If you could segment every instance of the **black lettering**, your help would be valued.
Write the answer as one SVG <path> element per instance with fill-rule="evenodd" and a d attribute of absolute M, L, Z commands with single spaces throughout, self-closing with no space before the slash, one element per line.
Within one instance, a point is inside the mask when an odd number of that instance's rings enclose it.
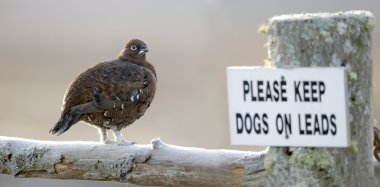
<path fill-rule="evenodd" d="M 303 97 L 305 102 L 309 102 L 310 100 L 309 96 L 307 95 L 309 92 L 308 88 L 307 88 L 309 84 L 309 82 L 307 81 L 303 81 Z"/>
<path fill-rule="evenodd" d="M 335 119 L 336 121 L 336 118 L 334 114 L 333 113 L 330 117 L 331 125 L 331 131 L 332 135 L 336 135 L 337 131 L 336 124 Z"/>
<path fill-rule="evenodd" d="M 249 92 L 249 85 L 248 81 L 244 80 L 243 83 L 243 89 L 244 97 L 244 101 L 246 101 L 246 96 Z"/>
<path fill-rule="evenodd" d="M 329 126 L 329 120 L 327 115 L 326 114 L 322 114 L 322 133 L 323 135 L 327 135 L 328 134 Z"/>
<path fill-rule="evenodd" d="M 321 134 L 319 124 L 319 118 L 318 114 L 315 114 L 314 125 L 314 133 L 315 135 L 318 131 L 319 136 Z"/>
<path fill-rule="evenodd" d="M 286 82 L 284 77 L 282 75 L 280 83 L 281 94 L 280 98 L 281 96 L 281 101 L 285 101 L 286 103 L 287 99 L 287 98 L 285 94 L 286 94 Z"/>
<path fill-rule="evenodd" d="M 266 84 L 267 85 L 266 88 L 266 101 L 268 101 L 270 99 L 272 102 L 272 95 L 271 90 L 270 83 L 268 80 Z"/>
<path fill-rule="evenodd" d="M 257 121 L 260 121 L 260 117 L 256 112 L 253 118 L 253 123 L 254 129 L 257 134 L 261 134 L 261 126 L 260 122 L 257 122 L 256 118 L 257 119 L 259 120 Z M 256 126 L 256 123 L 258 125 Z M 259 128 L 255 128 L 257 127 L 258 127 Z"/>
<path fill-rule="evenodd" d="M 322 102 L 321 97 L 322 99 L 322 96 L 325 92 L 325 85 L 323 81 L 319 81 L 319 102 Z"/>
<path fill-rule="evenodd" d="M 318 100 L 318 98 L 316 94 L 317 92 L 317 90 L 316 85 L 317 87 L 317 82 L 315 81 L 311 81 L 311 96 L 312 102 L 317 102 Z"/>
<path fill-rule="evenodd" d="M 283 130 L 283 123 L 282 118 L 280 114 L 277 114 L 276 118 L 276 122 L 277 132 L 280 134 L 282 134 Z"/>
<path fill-rule="evenodd" d="M 278 87 L 279 85 L 277 81 L 275 81 L 274 80 L 273 87 L 274 92 L 273 97 L 276 102 L 279 101 L 279 92 Z"/>
<path fill-rule="evenodd" d="M 301 120 L 301 116 L 302 115 L 298 114 L 298 120 L 300 133 L 301 135 L 305 134 L 305 132 L 302 128 L 302 127 L 301 123 L 302 124 Z"/>
<path fill-rule="evenodd" d="M 306 128 L 305 126 L 306 132 L 306 134 L 311 135 L 312 133 L 311 129 L 310 131 L 311 125 L 311 121 L 310 123 L 311 115 L 312 114 L 305 114 L 305 124 Z"/>
<path fill-rule="evenodd" d="M 258 96 L 258 100 L 260 101 L 264 101 L 264 98 L 262 94 L 263 94 L 263 81 L 257 81 Z"/>
<path fill-rule="evenodd" d="M 236 124 L 237 132 L 238 134 L 242 134 L 244 128 L 243 127 L 243 118 L 241 114 L 240 113 L 236 113 Z M 242 125 L 239 125 L 239 123 L 240 121 L 241 122 L 240 124 Z"/>
<path fill-rule="evenodd" d="M 262 125 L 263 132 L 264 134 L 268 134 L 269 129 L 267 121 L 267 117 L 268 118 L 266 113 L 264 113 L 262 119 L 263 127 Z"/>
<path fill-rule="evenodd" d="M 249 114 L 248 112 L 245 116 L 244 123 L 245 128 L 248 134 L 250 134 L 252 130 L 252 120 L 250 115 Z M 249 125 L 249 126 L 246 125 L 250 124 Z"/>
<path fill-rule="evenodd" d="M 254 90 L 253 92 L 254 88 L 253 90 L 253 85 L 252 81 L 250 81 L 251 95 L 251 99 L 252 101 L 256 101 L 257 99 L 254 95 Z"/>
<path fill-rule="evenodd" d="M 300 81 L 296 82 L 297 81 L 294 81 L 295 95 L 295 100 L 297 103 L 297 100 L 298 102 L 297 97 L 301 103 L 302 101 L 302 100 L 299 89 L 300 85 Z"/>
<path fill-rule="evenodd" d="M 291 129 L 291 116 L 289 113 L 288 115 L 284 114 L 285 120 L 285 131 L 286 135 L 285 138 L 287 139 L 289 138 L 289 134 L 292 134 Z"/>

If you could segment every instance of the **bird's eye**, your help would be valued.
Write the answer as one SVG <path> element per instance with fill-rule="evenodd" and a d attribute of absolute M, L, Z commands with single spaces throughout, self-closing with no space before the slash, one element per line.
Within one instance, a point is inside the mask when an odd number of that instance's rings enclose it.
<path fill-rule="evenodd" d="M 135 45 L 133 45 L 129 48 L 132 50 L 137 50 L 137 46 Z"/>

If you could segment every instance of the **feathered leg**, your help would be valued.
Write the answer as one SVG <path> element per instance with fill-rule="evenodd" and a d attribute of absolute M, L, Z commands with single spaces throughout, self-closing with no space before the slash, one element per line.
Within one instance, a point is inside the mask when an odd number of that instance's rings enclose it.
<path fill-rule="evenodd" d="M 115 143 L 110 139 L 109 138 L 105 128 L 100 128 L 99 131 L 100 137 L 100 141 L 105 144 L 108 144 Z"/>
<path fill-rule="evenodd" d="M 120 145 L 132 145 L 136 143 L 134 142 L 128 141 L 127 142 L 124 138 L 120 130 L 116 130 L 118 129 L 115 127 L 112 128 L 114 134 L 116 143 Z"/>

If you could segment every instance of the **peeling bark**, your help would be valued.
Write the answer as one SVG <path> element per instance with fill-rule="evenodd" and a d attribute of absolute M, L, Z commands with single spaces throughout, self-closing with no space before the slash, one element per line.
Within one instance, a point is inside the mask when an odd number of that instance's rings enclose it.
<path fill-rule="evenodd" d="M 145 185 L 180 186 L 248 186 L 257 183 L 264 168 L 264 159 L 267 152 L 254 152 L 223 150 L 209 150 L 198 148 L 189 148 L 170 145 L 164 143 L 158 139 L 154 139 L 151 145 L 131 145 L 127 146 L 115 145 L 107 145 L 95 142 L 62 142 L 40 141 L 6 137 L 0 137 L 0 173 L 13 175 L 17 177 L 32 177 L 66 179 L 76 179 L 91 180 L 112 181 Z"/>

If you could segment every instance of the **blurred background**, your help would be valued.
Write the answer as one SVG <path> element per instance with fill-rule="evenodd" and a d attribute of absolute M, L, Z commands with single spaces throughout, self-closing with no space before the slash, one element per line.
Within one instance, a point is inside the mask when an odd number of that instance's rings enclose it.
<path fill-rule="evenodd" d="M 157 137 L 170 144 L 218 149 L 260 150 L 263 148 L 248 146 L 231 146 L 229 142 L 229 131 L 227 111 L 226 67 L 239 65 L 256 66 L 262 65 L 267 54 L 264 44 L 267 38 L 257 32 L 258 27 L 271 17 L 277 15 L 307 12 L 332 12 L 363 9 L 368 10 L 380 18 L 380 8 L 377 1 L 332 0 L 306 1 L 301 0 L 283 1 L 270 0 L 262 1 L 237 0 L 233 1 L 211 0 L 195 1 L 173 0 L 152 0 L 136 1 L 114 0 L 103 1 L 97 0 L 68 0 L 64 1 L 50 0 L 21 1 L 17 0 L 0 0 L 0 136 L 11 136 L 34 139 L 59 141 L 68 140 L 99 141 L 97 130 L 82 123 L 75 125 L 67 132 L 59 137 L 50 135 L 48 131 L 55 123 L 59 117 L 63 94 L 66 88 L 75 76 L 96 63 L 116 58 L 127 41 L 132 38 L 140 38 L 148 44 L 150 51 L 147 57 L 155 66 L 158 73 L 158 88 L 154 102 L 142 118 L 123 131 L 126 139 L 142 144 L 148 144 L 152 138 Z M 84 181 L 33 179 L 15 179 L 11 176 L 0 175 L 0 187 L 22 187 L 73 186 L 93 187 L 104 186 L 116 187 L 124 184 Z M 374 83 L 375 118 L 380 118 L 380 95 L 378 87 L 380 67 L 376 62 L 380 60 L 380 25 L 378 19 L 373 34 Z"/>

